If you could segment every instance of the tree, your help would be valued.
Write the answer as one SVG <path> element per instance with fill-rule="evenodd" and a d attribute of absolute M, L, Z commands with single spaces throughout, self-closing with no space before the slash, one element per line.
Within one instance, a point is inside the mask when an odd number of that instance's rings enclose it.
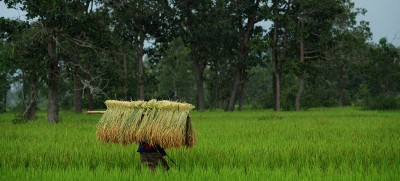
<path fill-rule="evenodd" d="M 145 41 L 150 39 L 153 35 L 157 33 L 160 24 L 163 19 L 160 12 L 161 4 L 157 1 L 152 1 L 138 0 L 136 1 L 105 1 L 105 7 L 108 8 L 112 15 L 114 22 L 115 31 L 119 32 L 119 36 L 128 42 L 131 46 L 136 48 L 137 61 L 137 83 L 138 99 L 143 100 L 145 99 L 144 95 L 144 86 L 145 86 L 143 57 L 144 53 L 144 45 Z"/>
<path fill-rule="evenodd" d="M 362 21 L 357 26 L 356 16 L 365 13 L 365 9 L 354 9 L 354 4 L 349 1 L 340 1 L 337 6 L 334 12 L 335 18 L 328 23 L 327 29 L 330 29 L 325 35 L 320 37 L 318 41 L 321 47 L 320 53 L 314 54 L 318 58 L 311 60 L 312 64 L 307 64 L 307 73 L 309 77 L 307 85 L 311 91 L 304 93 L 308 100 L 313 99 L 313 97 L 320 102 L 318 105 L 316 101 L 310 101 L 308 106 L 342 106 L 351 103 L 350 97 L 354 97 L 356 93 L 355 89 L 358 90 L 361 74 L 359 74 L 358 67 L 362 66 L 366 58 L 366 41 L 370 36 L 368 23 Z"/>
<path fill-rule="evenodd" d="M 26 22 L 17 20 L 2 19 L 0 21 L 1 30 L 0 30 L 2 39 L 6 40 L 2 47 L 4 53 L 1 60 L 3 69 L 1 74 L 5 84 L 8 83 L 7 78 L 7 74 L 19 73 L 22 79 L 23 87 L 29 87 L 28 103 L 25 105 L 25 96 L 24 94 L 21 103 L 24 109 L 23 116 L 24 119 L 29 120 L 35 119 L 36 115 L 36 108 L 37 86 L 38 81 L 42 72 L 42 65 L 39 60 L 43 57 L 42 41 L 41 43 L 40 38 L 41 34 L 39 30 L 41 28 L 36 24 L 30 25 Z M 8 89 L 7 85 L 3 88 L 6 92 Z M 7 92 L 4 93 L 4 104 L 5 102 L 5 97 Z"/>
<path fill-rule="evenodd" d="M 290 32 L 290 21 L 289 17 L 291 12 L 290 8 L 292 4 L 291 0 L 286 1 L 274 0 L 271 8 L 273 23 L 273 35 L 271 49 L 272 47 L 272 59 L 273 75 L 273 79 L 272 84 L 273 82 L 274 104 L 274 111 L 281 111 L 281 69 L 280 71 L 281 62 L 285 61 L 286 57 L 286 52 L 287 46 L 286 48 L 288 32 Z"/>
<path fill-rule="evenodd" d="M 189 56 L 190 50 L 184 44 L 182 40 L 179 38 L 171 42 L 170 48 L 165 52 L 165 56 L 162 57 L 157 64 L 157 68 L 158 72 L 157 80 L 159 81 L 158 86 L 158 97 L 169 100 L 179 100 L 187 102 L 192 102 L 192 98 L 195 97 L 192 92 L 194 92 L 194 75 L 192 69 L 192 65 L 189 60 Z"/>
<path fill-rule="evenodd" d="M 27 24 L 21 21 L 15 20 L 6 19 L 2 17 L 0 19 L 0 81 L 0 91 L 1 89 L 0 96 L 0 112 L 6 111 L 6 106 L 7 102 L 6 101 L 7 91 L 9 90 L 9 86 L 8 75 L 14 68 L 12 61 L 13 54 L 11 50 L 13 50 L 9 43 L 13 40 L 12 36 L 21 32 L 26 28 Z"/>
<path fill-rule="evenodd" d="M 399 72 L 400 68 L 400 55 L 398 50 L 392 44 L 388 43 L 386 38 L 381 38 L 378 44 L 370 49 L 370 53 L 371 60 L 368 64 L 368 68 L 366 69 L 368 77 L 369 83 L 370 83 L 368 87 L 371 91 L 371 96 L 376 96 L 380 95 L 391 96 L 395 95 L 399 93 L 400 84 L 398 82 L 400 76 Z"/>
<path fill-rule="evenodd" d="M 2 56 L 0 58 L 0 91 L 1 89 L 0 96 L 0 112 L 5 112 L 6 110 L 6 100 L 7 92 L 9 88 L 7 78 L 7 69 L 5 65 L 4 64 L 4 59 L 6 59 Z M 3 55 L 5 54 L 5 50 L 3 42 L 1 42 L 0 47 L 0 55 Z"/>
<path fill-rule="evenodd" d="M 246 58 L 250 50 L 249 47 L 249 43 L 254 34 L 255 24 L 263 19 L 262 15 L 263 11 L 268 11 L 269 7 L 263 1 L 258 0 L 254 1 L 237 1 L 232 2 L 232 15 L 236 15 L 233 21 L 234 27 L 237 32 L 236 32 L 238 47 L 234 50 L 236 50 L 236 61 L 235 65 L 236 69 L 234 73 L 233 80 L 233 84 L 230 92 L 227 106 L 225 110 L 228 111 L 233 111 L 240 87 L 244 91 L 244 83 L 246 79 L 246 73 L 247 69 L 246 62 Z"/>
<path fill-rule="evenodd" d="M 368 49 L 366 43 L 365 44 L 367 37 L 362 28 L 352 29 L 346 28 L 347 30 L 343 31 L 336 35 L 333 39 L 335 45 L 330 49 L 328 54 L 329 60 L 334 60 L 332 64 L 337 71 L 331 71 L 336 74 L 332 77 L 336 77 L 337 86 L 338 104 L 339 106 L 343 106 L 347 104 L 345 99 L 347 86 L 353 81 L 350 80 L 352 74 L 358 73 L 357 69 L 365 64 L 365 60 L 367 59 Z"/>
<path fill-rule="evenodd" d="M 229 15 L 228 6 L 226 5 L 226 1 L 222 0 L 214 1 L 193 1 L 177 0 L 179 1 L 174 1 L 169 5 L 170 9 L 176 18 L 172 20 L 172 36 L 179 35 L 190 50 L 190 60 L 192 61 L 195 78 L 197 94 L 196 97 L 197 102 L 196 107 L 197 109 L 202 111 L 205 107 L 205 91 L 204 87 L 205 79 L 205 70 L 208 65 L 213 65 L 212 60 L 217 57 L 216 52 L 220 52 L 220 50 L 230 50 L 223 46 L 232 46 L 232 44 L 222 44 L 232 38 L 232 27 L 228 19 Z"/>
<path fill-rule="evenodd" d="M 345 1 L 303 1 L 297 0 L 292 3 L 290 16 L 291 16 L 290 24 L 288 25 L 293 33 L 296 42 L 290 42 L 298 45 L 296 46 L 290 45 L 294 48 L 297 48 L 298 56 L 297 54 L 298 61 L 294 73 L 296 74 L 298 81 L 298 88 L 295 97 L 295 110 L 301 110 L 301 98 L 304 92 L 307 78 L 307 73 L 312 66 L 313 62 L 322 59 L 324 50 L 327 50 L 328 42 L 331 37 L 331 31 L 335 17 L 343 11 L 341 4 Z"/>
<path fill-rule="evenodd" d="M 73 2 L 61 0 L 30 1 L 16 0 L 5 0 L 4 2 L 10 7 L 19 8 L 27 13 L 26 15 L 28 19 L 37 21 L 41 26 L 41 30 L 46 36 L 42 37 L 46 42 L 47 56 L 42 59 L 46 64 L 48 92 L 48 111 L 47 118 L 50 123 L 57 123 L 59 120 L 59 105 L 58 100 L 59 82 L 61 71 L 60 63 L 62 59 L 60 56 L 60 45 L 68 38 L 68 32 L 64 32 L 70 24 L 76 20 L 75 15 L 81 12 L 82 7 L 87 7 L 89 1 L 73 1 Z"/>
<path fill-rule="evenodd" d="M 183 41 L 187 44 L 190 49 L 190 58 L 193 63 L 193 67 L 195 75 L 196 88 L 197 92 L 197 103 L 196 108 L 201 111 L 204 110 L 205 103 L 204 82 L 204 70 L 207 62 L 205 58 L 206 53 L 205 50 L 204 41 L 200 40 L 205 31 L 204 27 L 206 27 L 201 19 L 201 18 L 205 18 L 209 19 L 208 13 L 211 9 L 211 1 L 174 1 L 172 5 L 177 8 L 173 9 L 177 17 L 176 23 L 174 31 L 178 34 L 181 34 Z"/>
<path fill-rule="evenodd" d="M 107 67 L 101 67 L 98 60 L 103 59 L 102 54 L 108 54 L 111 48 L 119 47 L 112 40 L 113 38 L 109 26 L 110 21 L 105 10 L 99 7 L 95 12 L 91 6 L 94 2 L 90 1 L 86 1 L 81 4 L 76 4 L 75 11 L 72 21 L 68 21 L 68 26 L 64 28 L 67 33 L 66 41 L 64 41 L 61 53 L 63 57 L 68 60 L 66 65 L 71 72 L 67 73 L 73 82 L 73 97 L 74 109 L 76 113 L 81 113 L 83 108 L 83 99 L 84 87 L 91 87 L 92 89 L 96 87 L 94 84 L 88 84 L 91 78 L 87 79 L 91 72 L 96 72 L 96 69 L 112 68 L 110 66 L 104 65 Z M 101 77 L 100 83 L 107 77 Z M 127 98 L 127 91 L 123 97 Z M 125 76 L 125 82 L 128 82 L 127 78 Z M 90 97 L 97 95 L 89 95 Z M 90 91 L 91 94 L 95 92 Z"/>
<path fill-rule="evenodd" d="M 43 61 L 42 61 L 46 54 L 45 43 L 43 40 L 43 35 L 41 31 L 41 25 L 33 23 L 29 28 L 17 35 L 16 36 L 13 43 L 14 54 L 14 58 L 13 62 L 16 67 L 21 70 L 23 76 L 24 88 L 26 84 L 29 88 L 29 92 L 28 99 L 25 110 L 23 114 L 24 119 L 31 120 L 36 118 L 36 113 L 37 101 L 38 89 L 37 87 L 40 80 L 45 73 L 42 67 L 45 66 Z"/>

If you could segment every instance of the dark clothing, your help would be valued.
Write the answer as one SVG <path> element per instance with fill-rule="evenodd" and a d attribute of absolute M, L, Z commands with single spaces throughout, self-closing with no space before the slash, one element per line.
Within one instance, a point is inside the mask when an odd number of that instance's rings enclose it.
<path fill-rule="evenodd" d="M 167 155 L 166 154 L 165 150 L 158 145 L 154 146 L 152 146 L 146 143 L 146 142 L 143 142 L 139 143 L 137 152 L 145 152 L 149 153 L 154 152 L 158 152 L 163 156 Z"/>
<path fill-rule="evenodd" d="M 161 164 L 165 170 L 169 170 L 169 166 L 166 160 L 162 157 L 166 155 L 166 154 L 165 150 L 159 146 L 151 146 L 145 142 L 143 142 L 139 143 L 139 144 L 137 152 L 141 153 L 140 154 L 141 163 L 147 166 L 153 171 Z"/>
<path fill-rule="evenodd" d="M 159 168 L 160 164 L 165 170 L 169 170 L 169 166 L 167 162 L 162 156 L 159 152 L 140 152 L 140 157 L 141 163 L 147 166 L 153 171 L 155 171 L 158 166 Z"/>

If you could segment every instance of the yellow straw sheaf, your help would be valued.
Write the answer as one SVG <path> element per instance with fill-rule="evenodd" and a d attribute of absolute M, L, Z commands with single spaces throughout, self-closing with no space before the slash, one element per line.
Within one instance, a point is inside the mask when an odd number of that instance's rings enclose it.
<path fill-rule="evenodd" d="M 105 101 L 107 109 L 100 120 L 97 127 L 97 134 L 98 140 L 105 142 L 111 142 L 125 144 L 129 144 L 135 142 L 145 141 L 152 145 L 159 145 L 165 148 L 186 146 L 191 148 L 195 143 L 195 132 L 191 124 L 189 113 L 195 107 L 190 104 L 164 100 L 158 101 L 153 99 L 149 101 L 123 101 L 109 100 Z"/>

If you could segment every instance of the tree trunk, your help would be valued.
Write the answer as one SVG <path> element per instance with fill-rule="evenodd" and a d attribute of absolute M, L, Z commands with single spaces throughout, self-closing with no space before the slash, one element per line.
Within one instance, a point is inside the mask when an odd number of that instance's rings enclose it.
<path fill-rule="evenodd" d="M 0 105 L 1 103 L 0 108 L 0 112 L 6 112 L 7 102 L 7 98 L 6 100 L 8 90 L 6 89 L 5 89 L 0 92 L 1 96 L 1 100 L 0 103 L 1 101 Z"/>
<path fill-rule="evenodd" d="M 204 85 L 203 87 L 204 82 L 203 81 L 204 77 L 203 77 L 205 65 L 204 67 L 204 61 L 200 59 L 202 58 L 197 58 L 197 62 L 196 60 L 193 62 L 194 64 L 196 82 L 197 92 L 197 110 L 202 111 L 204 110 L 204 103 L 205 99 L 204 92 Z"/>
<path fill-rule="evenodd" d="M 304 89 L 304 70 L 301 70 L 301 72 L 299 76 L 298 77 L 298 91 L 296 95 L 295 104 L 296 111 L 300 111 L 301 109 L 301 97 L 303 93 Z M 300 67 L 303 67 L 304 63 L 304 53 L 305 55 L 304 48 L 304 38 L 302 32 L 300 35 L 300 65 L 303 65 Z M 303 27 L 303 20 L 301 16 L 300 18 L 300 24 L 301 28 L 300 31 L 302 31 Z"/>
<path fill-rule="evenodd" d="M 255 2 L 254 0 L 254 5 L 247 15 L 248 15 L 247 22 L 246 21 L 245 24 L 238 33 L 237 36 L 240 42 L 239 47 L 237 53 L 238 62 L 237 63 L 237 70 L 235 73 L 233 82 L 233 86 L 230 92 L 230 94 L 226 110 L 224 111 L 233 111 L 234 109 L 236 99 L 239 87 L 242 80 L 243 82 L 246 78 L 245 72 L 246 70 L 246 66 L 245 62 L 249 52 L 249 48 L 248 45 L 252 36 L 253 32 L 254 26 L 259 20 L 257 20 L 257 13 L 259 6 L 260 0 L 256 0 Z"/>
<path fill-rule="evenodd" d="M 384 95 L 388 96 L 390 95 L 389 92 L 389 78 L 390 77 L 386 76 L 382 78 L 381 77 L 382 81 L 383 87 L 382 85 Z"/>
<path fill-rule="evenodd" d="M 273 75 L 273 86 L 274 92 L 273 90 L 274 96 L 274 110 L 277 111 L 281 111 L 280 96 L 280 74 L 278 68 L 276 67 L 278 62 L 275 62 L 273 66 L 274 70 L 275 68 Z"/>
<path fill-rule="evenodd" d="M 23 116 L 25 120 L 32 120 L 36 118 L 36 114 L 37 110 L 36 108 L 37 104 L 37 77 L 36 73 L 33 73 L 33 74 L 28 77 L 30 77 L 28 81 L 29 87 L 29 101 L 28 105 L 25 110 Z"/>
<path fill-rule="evenodd" d="M 245 92 L 245 84 L 243 80 L 240 85 L 239 99 L 238 110 L 238 111 L 242 111 L 243 109 L 244 100 Z"/>
<path fill-rule="evenodd" d="M 138 37 L 139 45 L 138 43 L 137 54 L 138 58 L 137 67 L 138 71 L 137 72 L 137 84 L 138 98 L 139 100 L 143 100 L 145 99 L 144 92 L 144 70 L 143 59 L 144 41 L 144 35 L 139 35 Z"/>
<path fill-rule="evenodd" d="M 279 71 L 278 52 L 278 30 L 279 26 L 278 17 L 278 1 L 276 0 L 274 0 L 274 12 L 275 10 L 274 16 L 275 14 L 274 23 L 274 29 L 273 48 L 272 56 L 273 70 L 273 81 L 274 105 L 274 109 L 275 111 L 279 111 L 281 110 L 280 101 L 280 75 Z"/>
<path fill-rule="evenodd" d="M 7 98 L 6 100 L 8 89 L 8 85 L 7 78 L 6 74 L 0 74 L 0 88 L 1 86 L 0 93 L 0 112 L 5 112 L 6 110 L 7 101 L 6 103 Z"/>
<path fill-rule="evenodd" d="M 217 65 L 216 63 L 212 63 L 210 67 L 210 83 L 208 85 L 212 88 L 210 92 L 210 107 L 215 108 L 219 107 L 218 106 L 219 97 L 218 96 L 218 89 L 219 85 L 217 71 Z"/>
<path fill-rule="evenodd" d="M 127 53 L 124 49 L 123 56 L 123 66 L 124 80 L 125 78 L 124 85 L 124 100 L 128 101 L 126 100 L 130 99 L 127 97 L 129 97 L 128 92 L 128 75 L 127 60 Z"/>
<path fill-rule="evenodd" d="M 301 97 L 304 90 L 304 75 L 300 75 L 299 77 L 298 75 L 298 91 L 296 95 L 295 104 L 296 111 L 300 111 L 301 109 Z"/>
<path fill-rule="evenodd" d="M 58 84 L 59 74 L 58 59 L 56 49 L 56 43 L 53 36 L 49 37 L 48 45 L 47 49 L 49 57 L 48 70 L 48 111 L 47 118 L 49 123 L 56 123 L 59 121 L 58 94 Z"/>
<path fill-rule="evenodd" d="M 339 73 L 338 82 L 339 102 L 339 106 L 342 107 L 344 106 L 344 78 L 343 79 L 344 71 L 344 66 L 342 63 L 339 67 Z"/>
<path fill-rule="evenodd" d="M 233 82 L 233 86 L 230 92 L 230 96 L 229 98 L 227 107 L 225 111 L 231 112 L 234 111 L 234 108 L 236 100 L 237 93 L 239 89 L 241 77 L 241 75 L 240 75 L 242 71 L 240 69 L 240 67 L 239 67 L 235 74 Z"/>
<path fill-rule="evenodd" d="M 74 107 L 75 113 L 82 113 L 82 92 L 83 87 L 79 73 L 79 67 L 80 66 L 76 65 L 74 67 Z M 75 62 L 78 63 L 80 62 Z"/>
<path fill-rule="evenodd" d="M 219 75 L 220 66 L 220 62 L 217 61 L 212 63 L 210 67 L 210 74 L 211 74 L 210 78 L 210 82 L 208 85 L 213 88 L 212 89 L 210 93 L 210 104 L 212 108 L 224 108 L 224 106 L 226 106 L 225 100 L 221 97 L 222 93 L 222 87 L 224 87 L 224 85 L 222 85 L 226 82 L 220 78 L 221 75 Z"/>
<path fill-rule="evenodd" d="M 7 108 L 7 98 L 6 100 L 8 90 L 6 90 L 8 89 L 4 90 L 3 96 L 4 96 L 2 99 L 1 103 L 2 105 L 0 109 L 0 112 L 6 112 Z"/>
<path fill-rule="evenodd" d="M 88 98 L 88 109 L 89 111 L 93 110 L 93 96 L 89 91 L 88 95 L 89 93 Z"/>
<path fill-rule="evenodd" d="M 241 35 L 239 36 L 241 40 L 241 42 L 239 48 L 237 58 L 238 56 L 238 62 L 236 66 L 236 71 L 234 76 L 232 89 L 231 89 L 229 98 L 227 106 L 225 110 L 226 111 L 230 112 L 234 111 L 234 107 L 236 102 L 236 100 L 240 85 L 242 80 L 244 81 L 245 80 L 244 75 L 246 68 L 245 63 L 244 65 L 245 58 L 248 54 L 248 43 L 250 39 L 250 34 L 252 29 L 253 23 L 252 25 L 248 24 L 247 26 L 250 26 L 248 30 Z"/>
<path fill-rule="evenodd" d="M 280 84 L 280 73 L 275 73 L 273 76 L 274 80 L 274 84 L 273 88 L 275 89 L 274 91 L 275 105 L 274 110 L 278 112 L 281 111 L 281 100 L 280 96 L 281 98 L 280 89 L 281 89 L 280 86 L 281 82 Z"/>

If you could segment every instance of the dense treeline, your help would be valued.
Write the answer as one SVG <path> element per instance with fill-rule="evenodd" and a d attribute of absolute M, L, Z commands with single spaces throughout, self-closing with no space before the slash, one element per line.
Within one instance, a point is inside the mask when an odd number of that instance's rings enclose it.
<path fill-rule="evenodd" d="M 359 105 L 369 108 L 399 108 L 400 50 L 383 38 L 378 44 L 368 43 L 371 36 L 367 22 L 357 22 L 356 17 L 367 12 L 363 9 L 354 8 L 354 3 L 349 0 L 262 0 L 240 1 L 233 0 L 195 1 L 180 0 L 84 1 L 47 0 L 41 1 L 19 0 L 3 0 L 10 7 L 26 11 L 27 20 L 0 19 L 1 46 L 0 51 L 0 110 L 5 111 L 7 91 L 16 89 L 15 85 L 23 85 L 19 94 L 24 119 L 34 119 L 36 109 L 46 101 L 49 122 L 57 122 L 59 109 L 73 109 L 79 114 L 83 108 L 91 109 L 103 107 L 104 99 L 128 100 L 145 99 L 169 99 L 189 102 L 195 104 L 198 110 L 220 108 L 227 111 L 242 110 L 245 105 L 260 108 L 272 108 L 276 110 L 301 110 L 309 107 Z"/>

